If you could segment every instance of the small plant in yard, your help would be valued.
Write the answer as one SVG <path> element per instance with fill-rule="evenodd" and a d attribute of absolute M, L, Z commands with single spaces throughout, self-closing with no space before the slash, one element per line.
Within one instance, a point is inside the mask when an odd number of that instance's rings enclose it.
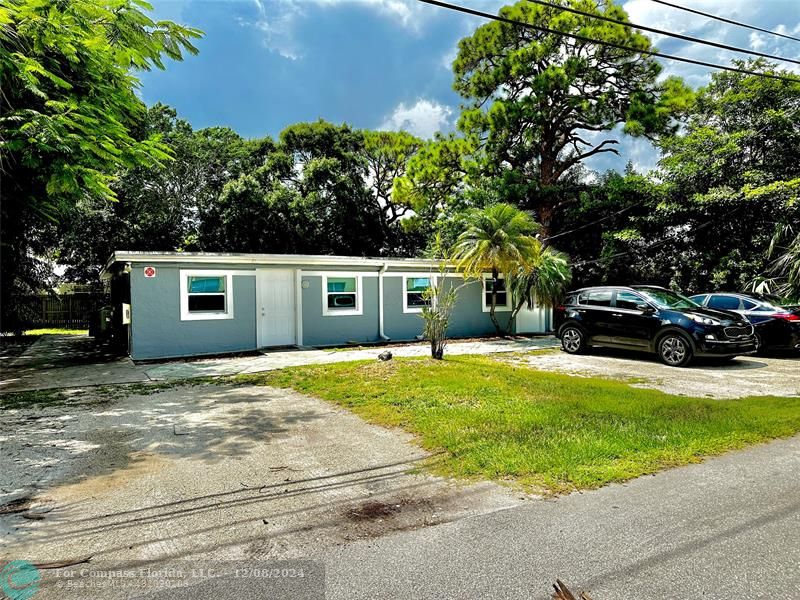
<path fill-rule="evenodd" d="M 439 265 L 438 274 L 430 273 L 428 280 L 430 286 L 423 291 L 423 297 L 427 303 L 423 307 L 420 315 L 424 322 L 423 337 L 430 342 L 432 359 L 443 360 L 446 343 L 449 321 L 457 299 L 458 290 L 465 284 L 455 285 L 448 281 L 447 263 L 442 259 Z M 433 241 L 433 256 L 440 259 L 446 253 L 443 249 L 441 238 L 438 234 Z"/>
<path fill-rule="evenodd" d="M 428 304 L 422 308 L 421 316 L 424 321 L 423 337 L 429 341 L 431 348 L 431 358 L 438 360 L 443 360 L 447 337 L 447 331 L 451 314 L 457 298 L 457 287 L 447 283 L 445 266 L 442 265 L 439 276 L 431 278 L 431 286 L 424 291 L 423 296 Z"/>

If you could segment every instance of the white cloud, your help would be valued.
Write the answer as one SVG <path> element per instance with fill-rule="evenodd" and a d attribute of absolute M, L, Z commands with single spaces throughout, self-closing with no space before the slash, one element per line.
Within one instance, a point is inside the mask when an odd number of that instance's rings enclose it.
<path fill-rule="evenodd" d="M 256 18 L 251 21 L 241 20 L 242 25 L 253 26 L 264 32 L 264 44 L 270 50 L 290 60 L 302 58 L 302 43 L 294 37 L 295 25 L 298 19 L 308 16 L 310 9 L 334 8 L 347 5 L 354 6 L 361 6 L 371 9 L 398 24 L 406 30 L 418 34 L 424 21 L 419 15 L 420 8 L 425 6 L 414 0 L 252 0 L 257 12 Z M 317 10 L 316 17 L 324 18 Z"/>
<path fill-rule="evenodd" d="M 292 35 L 292 31 L 295 19 L 303 14 L 302 7 L 292 0 L 253 0 L 257 13 L 257 19 L 252 22 L 242 22 L 242 24 L 254 26 L 264 33 L 264 45 L 270 50 L 289 60 L 296 60 L 301 57 L 300 47 Z M 265 4 L 269 3 L 269 11 Z"/>
<path fill-rule="evenodd" d="M 441 66 L 448 71 L 452 71 L 452 64 L 455 60 L 458 54 L 458 48 L 454 46 L 454 47 L 447 51 L 441 58 Z"/>
<path fill-rule="evenodd" d="M 432 138 L 435 133 L 450 127 L 453 112 L 452 108 L 430 100 L 420 98 L 411 106 L 406 106 L 402 101 L 377 129 L 382 130 L 402 130 L 424 139 Z"/>
<path fill-rule="evenodd" d="M 414 0 L 305 0 L 309 3 L 314 3 L 323 6 L 334 6 L 347 4 L 356 5 L 363 5 L 374 9 L 380 13 L 390 18 L 398 20 L 404 27 L 408 27 L 416 30 L 419 24 L 414 17 L 417 15 L 419 3 Z"/>
<path fill-rule="evenodd" d="M 759 51 L 767 45 L 767 42 L 764 36 L 754 31 L 752 31 L 749 36 L 750 47 L 755 50 Z"/>

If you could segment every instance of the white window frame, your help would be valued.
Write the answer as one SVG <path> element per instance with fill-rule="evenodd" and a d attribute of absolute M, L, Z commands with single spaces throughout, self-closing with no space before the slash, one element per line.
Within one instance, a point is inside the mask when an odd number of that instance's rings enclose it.
<path fill-rule="evenodd" d="M 418 274 L 404 274 L 402 277 L 403 313 L 414 313 L 418 314 L 423 312 L 423 307 L 408 307 L 408 296 L 407 281 L 410 279 L 414 279 L 425 278 L 429 280 L 429 287 L 433 288 L 436 284 L 435 279 L 436 276 L 423 273 Z"/>
<path fill-rule="evenodd" d="M 180 284 L 180 295 L 181 321 L 217 320 L 230 319 L 234 319 L 233 290 L 233 271 L 217 270 L 179 270 Z M 223 312 L 189 312 L 189 302 L 188 281 L 189 277 L 225 277 L 225 306 L 226 310 Z"/>
<path fill-rule="evenodd" d="M 363 315 L 363 273 L 355 272 L 327 272 L 322 275 L 322 312 L 323 316 L 358 316 Z M 328 278 L 354 278 L 356 285 L 356 307 L 353 309 L 330 309 L 328 306 Z"/>
<path fill-rule="evenodd" d="M 481 295 L 482 311 L 485 313 L 491 312 L 491 305 L 486 303 L 487 286 L 486 284 L 487 280 L 492 280 L 492 275 L 484 273 L 481 282 Z M 512 294 L 510 290 L 506 289 L 506 303 L 503 305 L 497 304 L 495 308 L 495 312 L 509 312 L 513 310 L 513 305 Z M 505 280 L 504 276 L 500 274 L 497 279 Z"/>

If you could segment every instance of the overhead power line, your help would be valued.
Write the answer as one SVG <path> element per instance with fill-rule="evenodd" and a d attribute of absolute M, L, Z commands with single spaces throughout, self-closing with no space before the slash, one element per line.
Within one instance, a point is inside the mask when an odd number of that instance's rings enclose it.
<path fill-rule="evenodd" d="M 680 10 L 700 15 L 716 20 L 757 31 L 776 36 L 800 42 L 800 38 L 795 37 L 766 29 L 745 23 L 740 22 L 690 8 L 686 7 L 662 0 L 651 0 L 654 2 Z"/>
<path fill-rule="evenodd" d="M 576 267 L 594 264 L 629 255 L 656 248 L 671 242 L 679 242 L 680 240 L 675 237 L 665 237 L 665 238 L 635 249 L 620 252 L 607 256 L 596 259 L 580 261 L 572 265 Z M 692 229 L 691 233 L 695 234 L 700 231 L 716 223 L 720 220 L 728 217 L 744 207 L 744 203 L 725 213 L 721 216 L 718 216 L 701 223 Z"/>
<path fill-rule="evenodd" d="M 800 78 L 791 77 L 761 72 L 730 66 L 726 66 L 650 50 L 638 49 L 608 41 L 595 39 L 579 35 L 511 19 L 494 14 L 436 0 L 418 0 L 419 2 L 462 13 L 526 28 L 542 32 L 571 38 L 577 40 L 627 51 L 702 66 L 719 70 L 723 70 L 794 83 L 800 82 Z"/>
<path fill-rule="evenodd" d="M 800 64 L 800 60 L 777 56 L 770 54 L 742 48 L 677 33 L 674 33 L 652 27 L 641 25 L 583 11 L 567 6 L 556 5 L 542 0 L 528 0 L 529 2 L 546 7 L 557 9 L 611 23 L 623 25 L 650 32 L 674 38 L 736 52 L 763 57 L 771 59 L 789 62 L 796 64 Z"/>
<path fill-rule="evenodd" d="M 542 239 L 542 241 L 548 241 L 568 235 L 600 223 L 640 206 L 646 202 L 642 200 L 615 212 L 604 216 L 588 223 L 582 225 L 573 229 L 558 233 Z"/>

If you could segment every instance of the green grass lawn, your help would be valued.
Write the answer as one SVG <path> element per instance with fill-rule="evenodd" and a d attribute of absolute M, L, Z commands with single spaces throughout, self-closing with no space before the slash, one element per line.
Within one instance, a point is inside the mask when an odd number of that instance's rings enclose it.
<path fill-rule="evenodd" d="M 53 328 L 44 328 L 42 329 L 34 329 L 25 331 L 24 335 L 29 336 L 54 335 L 88 335 L 88 329 L 75 329 Z"/>
<path fill-rule="evenodd" d="M 398 359 L 388 362 L 356 362 L 293 368 L 235 378 L 242 382 L 293 388 L 341 405 L 373 423 L 400 427 L 417 435 L 422 447 L 440 453 L 430 467 L 441 474 L 470 478 L 487 478 L 515 483 L 533 491 L 560 492 L 590 488 L 697 461 L 704 457 L 800 431 L 800 398 L 752 397 L 735 400 L 716 400 L 668 395 L 659 391 L 634 388 L 620 382 L 595 378 L 582 378 L 539 371 L 486 357 L 456 356 L 440 362 L 427 359 Z"/>

